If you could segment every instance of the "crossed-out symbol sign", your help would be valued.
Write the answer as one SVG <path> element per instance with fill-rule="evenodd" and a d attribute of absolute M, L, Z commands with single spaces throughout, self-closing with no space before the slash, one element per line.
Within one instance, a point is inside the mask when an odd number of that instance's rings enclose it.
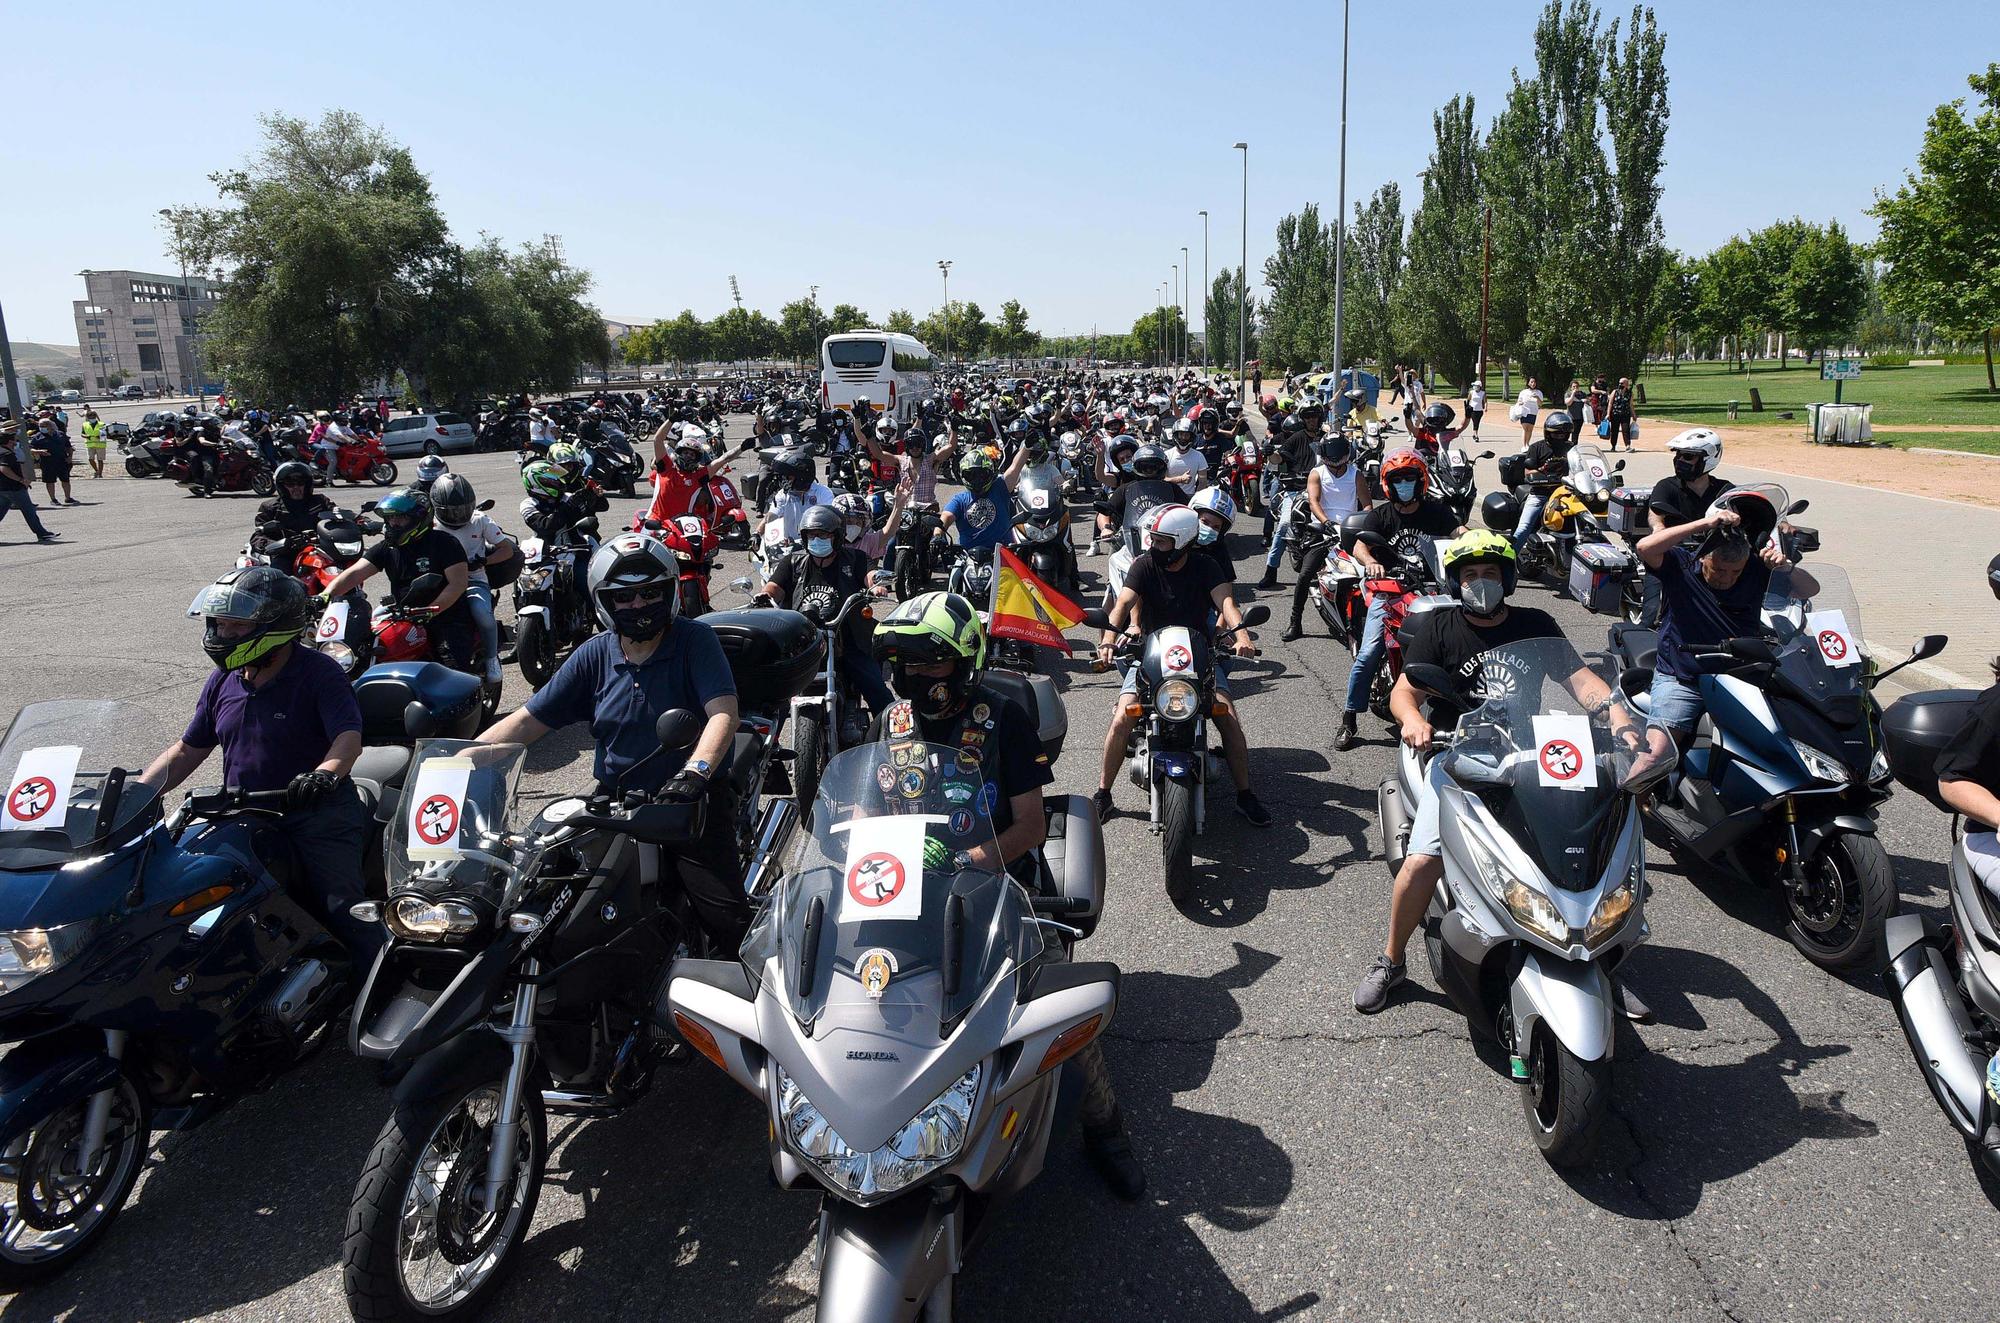
<path fill-rule="evenodd" d="M 340 622 L 333 613 L 326 613 L 320 620 L 317 637 L 323 641 L 336 637 L 339 633 L 341 626 Z"/>
<path fill-rule="evenodd" d="M 886 852 L 873 852 L 859 859 L 848 873 L 847 885 L 850 896 L 859 904 L 871 907 L 886 905 L 899 895 L 905 883 L 904 867 L 900 859 Z"/>
<path fill-rule="evenodd" d="M 455 837 L 458 827 L 459 814 L 457 805 L 450 797 L 443 795 L 432 795 L 419 807 L 414 824 L 418 836 L 426 845 L 439 846 Z"/>
<path fill-rule="evenodd" d="M 1542 768 L 1551 777 L 1561 781 L 1567 781 L 1576 777 L 1582 768 L 1582 756 L 1575 745 L 1565 740 L 1558 739 L 1549 741 L 1542 748 L 1539 755 Z"/>
<path fill-rule="evenodd" d="M 33 776 L 18 783 L 9 793 L 8 802 L 9 811 L 16 820 L 23 822 L 32 822 L 44 816 L 54 804 L 55 787 L 47 777 Z"/>
<path fill-rule="evenodd" d="M 1837 631 L 1828 629 L 1820 631 L 1817 637 L 1820 648 L 1824 656 L 1830 661 L 1840 661 L 1847 655 L 1848 647 L 1846 639 Z"/>

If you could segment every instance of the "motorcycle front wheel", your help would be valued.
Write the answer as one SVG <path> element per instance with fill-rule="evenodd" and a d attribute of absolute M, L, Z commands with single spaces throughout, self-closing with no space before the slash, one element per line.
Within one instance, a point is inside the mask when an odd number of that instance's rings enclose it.
<path fill-rule="evenodd" d="M 794 729 L 794 761 L 792 773 L 796 801 L 803 815 L 810 812 L 827 759 L 827 734 L 818 717 L 801 717 Z"/>
<path fill-rule="evenodd" d="M 151 465 L 135 457 L 128 457 L 125 461 L 125 470 L 128 476 L 135 478 L 145 478 L 153 476 L 153 469 Z"/>
<path fill-rule="evenodd" d="M 146 1098 L 122 1070 L 114 1086 L 105 1140 L 90 1171 L 79 1169 L 77 1155 L 94 1094 L 57 1110 L 16 1138 L 0 1156 L 0 1290 L 15 1291 L 55 1276 L 72 1266 L 105 1234 L 125 1204 L 141 1170 L 150 1142 L 150 1114 Z"/>
<path fill-rule="evenodd" d="M 1165 889 L 1168 897 L 1177 904 L 1185 900 L 1193 888 L 1192 843 L 1194 832 L 1194 789 L 1187 782 L 1164 777 L 1159 784 L 1159 797 Z"/>
<path fill-rule="evenodd" d="M 343 1246 L 344 1293 L 355 1318 L 365 1320 L 465 1320 L 483 1312 L 531 1225 L 542 1182 L 546 1150 L 546 1123 L 539 1089 L 525 1089 L 512 1178 L 502 1182 L 498 1208 L 480 1206 L 492 1136 L 499 1114 L 504 1081 L 497 1075 L 446 1091 L 443 1096 L 400 1105 L 376 1139 L 351 1202 Z"/>
<path fill-rule="evenodd" d="M 1522 1083 L 1522 1103 L 1539 1151 L 1552 1166 L 1571 1167 L 1586 1161 L 1595 1148 L 1603 1116 L 1610 1098 L 1610 1066 L 1608 1060 L 1582 1061 L 1569 1051 L 1545 1023 L 1538 1023 L 1528 1053 L 1528 1079 Z"/>
<path fill-rule="evenodd" d="M 1897 893 L 1891 862 L 1880 840 L 1871 835 L 1844 832 L 1829 836 L 1803 864 L 1806 879 L 1802 889 L 1781 881 L 1787 913 L 1785 935 L 1814 964 L 1833 971 L 1880 968 L 1885 923 L 1896 907 Z"/>
<path fill-rule="evenodd" d="M 394 485 L 398 476 L 398 469 L 395 463 L 388 461 L 382 461 L 371 466 L 368 477 L 378 487 L 386 487 Z"/>
<path fill-rule="evenodd" d="M 556 668 L 554 643 L 543 617 L 539 615 L 529 615 L 519 619 L 517 626 L 516 654 L 523 677 L 531 687 L 538 690 L 552 677 Z"/>
<path fill-rule="evenodd" d="M 269 497 L 275 490 L 273 470 L 268 467 L 261 466 L 253 472 L 250 482 L 251 492 L 260 497 Z"/>

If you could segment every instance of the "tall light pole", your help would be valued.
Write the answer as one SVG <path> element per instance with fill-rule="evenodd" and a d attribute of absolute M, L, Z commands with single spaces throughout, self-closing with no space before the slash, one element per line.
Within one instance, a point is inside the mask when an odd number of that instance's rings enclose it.
<path fill-rule="evenodd" d="M 1237 366 L 1239 381 L 1238 393 L 1242 392 L 1241 379 L 1246 371 L 1247 339 L 1247 142 L 1237 142 L 1233 148 L 1242 150 L 1242 244 L 1239 271 L 1239 324 Z"/>
<path fill-rule="evenodd" d="M 1183 261 L 1182 269 L 1186 274 L 1186 280 L 1183 291 L 1184 307 L 1181 311 L 1181 325 L 1180 329 L 1182 366 L 1187 366 L 1191 361 L 1191 346 L 1189 336 L 1189 329 L 1191 321 L 1192 283 L 1192 274 L 1188 246 L 1182 246 Z"/>
<path fill-rule="evenodd" d="M 1341 392 L 1343 309 L 1344 289 L 1345 177 L 1347 126 L 1348 78 L 1349 0 L 1343 0 L 1343 31 L 1338 191 L 1337 197 L 1336 256 L 1336 278 L 1334 315 L 1333 378 L 1335 392 Z"/>
<path fill-rule="evenodd" d="M 1162 282 L 1156 289 L 1156 303 L 1155 316 L 1157 336 L 1156 355 L 1159 367 L 1169 366 L 1165 349 L 1166 341 L 1166 327 L 1165 314 L 1167 309 L 1168 289 L 1166 282 Z"/>
<path fill-rule="evenodd" d="M 1172 287 L 1172 310 L 1175 314 L 1175 320 L 1179 321 L 1181 300 L 1180 287 L 1180 264 L 1170 264 L 1173 274 L 1171 283 Z M 1179 367 L 1179 340 L 1178 327 L 1173 327 L 1170 334 L 1171 351 L 1169 358 L 1169 366 Z"/>
<path fill-rule="evenodd" d="M 1203 222 L 1204 274 L 1204 333 L 1205 341 L 1204 366 L 1211 366 L 1213 362 L 1214 349 L 1207 320 L 1207 307 L 1206 300 L 1210 295 L 1209 238 L 1209 213 L 1204 208 L 1199 214 Z"/>
<path fill-rule="evenodd" d="M 938 260 L 937 265 L 943 278 L 944 303 L 941 313 L 941 318 L 944 329 L 945 343 L 945 361 L 950 362 L 950 324 L 948 283 L 949 269 L 953 264 L 953 260 Z"/>

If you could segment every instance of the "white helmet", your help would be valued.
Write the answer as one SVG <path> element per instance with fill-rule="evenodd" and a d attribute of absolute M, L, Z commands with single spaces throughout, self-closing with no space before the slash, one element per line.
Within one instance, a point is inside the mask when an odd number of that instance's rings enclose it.
<path fill-rule="evenodd" d="M 1669 441 L 1669 448 L 1675 457 L 1676 469 L 1680 469 L 1680 455 L 1700 455 L 1700 474 L 1712 474 L 1718 466 L 1722 451 L 1722 439 L 1714 430 L 1707 428 L 1693 428 L 1680 433 Z"/>
<path fill-rule="evenodd" d="M 1226 490 L 1218 486 L 1212 486 L 1199 491 L 1188 504 L 1198 513 L 1205 511 L 1219 517 L 1226 526 L 1233 523 L 1236 512 L 1235 502 Z"/>
<path fill-rule="evenodd" d="M 1195 511 L 1186 505 L 1173 504 L 1161 506 L 1152 513 L 1146 529 L 1149 551 L 1152 538 L 1168 539 L 1175 551 L 1185 550 L 1197 540 L 1201 522 Z"/>

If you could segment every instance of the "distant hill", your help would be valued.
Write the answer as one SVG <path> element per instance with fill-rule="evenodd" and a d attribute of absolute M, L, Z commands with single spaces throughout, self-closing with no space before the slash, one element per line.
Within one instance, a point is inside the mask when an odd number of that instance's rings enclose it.
<path fill-rule="evenodd" d="M 82 375 L 82 363 L 78 347 L 73 345 L 59 345 L 34 342 L 11 342 L 10 346 L 17 372 L 25 382 L 38 372 L 59 382 L 64 378 Z"/>

